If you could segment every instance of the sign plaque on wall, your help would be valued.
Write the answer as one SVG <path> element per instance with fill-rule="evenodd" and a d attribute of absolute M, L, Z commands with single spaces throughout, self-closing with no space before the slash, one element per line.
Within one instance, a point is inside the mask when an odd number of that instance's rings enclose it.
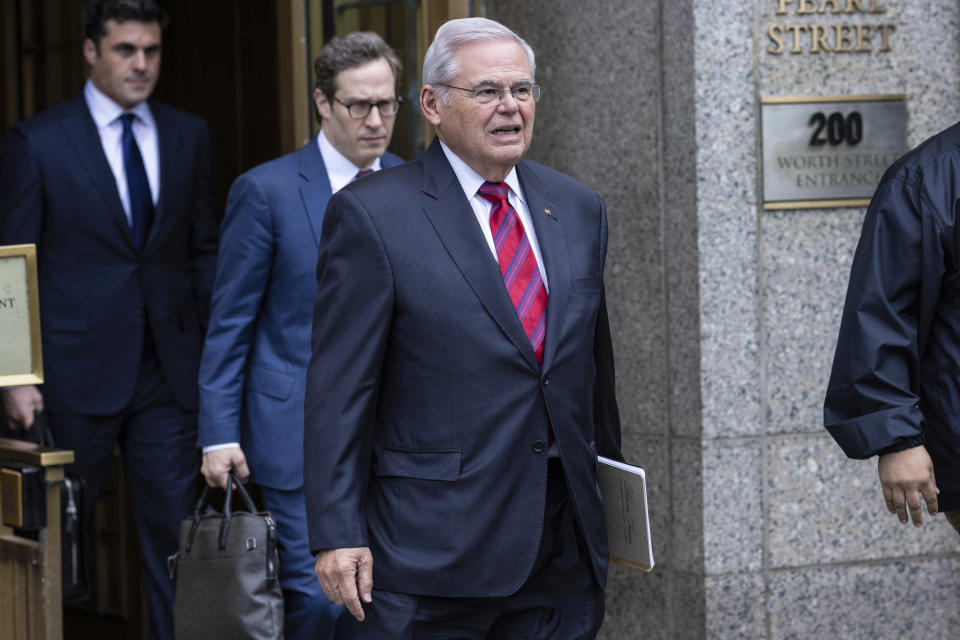
<path fill-rule="evenodd" d="M 43 383 L 36 259 L 34 244 L 0 246 L 0 387 L 39 383 Z"/>
<path fill-rule="evenodd" d="M 907 112 L 905 95 L 863 95 L 856 96 L 768 97 L 761 100 L 763 207 L 767 210 L 775 210 L 866 206 L 886 168 L 907 150 Z"/>

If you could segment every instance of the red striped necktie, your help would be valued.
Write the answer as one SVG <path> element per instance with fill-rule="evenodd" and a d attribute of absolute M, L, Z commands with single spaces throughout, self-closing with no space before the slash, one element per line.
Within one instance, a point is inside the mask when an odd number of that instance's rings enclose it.
<path fill-rule="evenodd" d="M 536 258 L 517 212 L 508 202 L 508 184 L 486 182 L 477 190 L 479 195 L 493 204 L 490 221 L 501 274 L 522 325 L 533 347 L 538 364 L 542 364 L 547 302 L 548 298 L 537 263 Z"/>
<path fill-rule="evenodd" d="M 357 173 L 351 181 L 359 180 L 367 176 L 373 174 L 374 170 L 369 168 L 365 168 L 358 171 Z"/>

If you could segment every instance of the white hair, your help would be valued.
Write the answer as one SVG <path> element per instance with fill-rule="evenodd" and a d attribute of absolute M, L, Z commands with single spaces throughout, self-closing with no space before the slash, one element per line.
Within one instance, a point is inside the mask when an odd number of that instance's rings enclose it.
<path fill-rule="evenodd" d="M 510 29 L 498 22 L 479 17 L 452 20 L 445 23 L 438 29 L 426 53 L 423 64 L 422 81 L 434 87 L 434 91 L 444 103 L 448 104 L 449 89 L 443 85 L 449 84 L 459 72 L 456 62 L 456 53 L 460 46 L 471 42 L 482 41 L 512 40 L 522 47 L 528 59 L 532 81 L 535 76 L 535 58 L 533 50 L 528 43 Z"/>

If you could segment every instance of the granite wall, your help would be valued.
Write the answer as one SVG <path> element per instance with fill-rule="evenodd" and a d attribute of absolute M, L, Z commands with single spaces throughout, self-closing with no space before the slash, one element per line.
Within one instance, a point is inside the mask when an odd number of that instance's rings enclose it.
<path fill-rule="evenodd" d="M 941 517 L 919 530 L 902 526 L 884 510 L 873 461 L 848 461 L 821 427 L 821 407 L 851 260 L 864 210 L 860 208 L 762 212 L 759 191 L 759 99 L 765 96 L 906 93 L 911 146 L 960 118 L 960 8 L 956 0 L 807 0 L 805 6 L 825 7 L 828 13 L 796 16 L 798 0 L 784 0 L 785 14 L 778 15 L 780 0 L 722 3 L 704 0 L 540 0 L 476 2 L 479 12 L 513 27 L 538 53 L 537 81 L 544 87 L 530 156 L 579 178 L 603 193 L 611 220 L 606 282 L 615 342 L 625 456 L 648 470 L 657 569 L 649 576 L 616 566 L 611 572 L 603 638 L 896 638 L 914 632 L 933 638 L 953 637 L 960 626 L 960 539 Z M 888 52 L 771 54 L 767 28 L 784 22 L 895 24 Z M 828 9 L 852 5 L 884 12 L 831 16 Z"/>

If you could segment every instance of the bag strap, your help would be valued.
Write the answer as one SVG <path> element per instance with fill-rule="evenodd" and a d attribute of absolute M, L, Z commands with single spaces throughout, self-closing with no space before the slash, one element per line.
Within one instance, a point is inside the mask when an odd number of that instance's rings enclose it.
<path fill-rule="evenodd" d="M 221 551 L 226 549 L 230 522 L 232 515 L 232 509 L 231 504 L 234 488 L 241 497 L 250 513 L 256 513 L 257 510 L 249 494 L 244 487 L 242 483 L 231 470 L 228 475 L 222 522 L 218 547 Z"/>
<path fill-rule="evenodd" d="M 229 471 L 229 478 L 235 486 L 237 492 L 243 500 L 248 510 L 252 513 L 256 513 L 258 510 L 249 494 L 241 482 L 236 477 L 233 471 Z"/>
<path fill-rule="evenodd" d="M 230 520 L 232 515 L 231 506 L 233 486 L 235 482 L 235 477 L 231 470 L 228 474 L 223 510 L 223 517 L 221 521 L 220 533 L 218 545 L 218 549 L 222 551 L 226 549 Z"/>
<path fill-rule="evenodd" d="M 35 411 L 33 428 L 39 430 L 40 445 L 52 448 L 57 448 L 53 432 L 45 411 Z"/>
<path fill-rule="evenodd" d="M 197 502 L 193 516 L 193 522 L 189 534 L 185 550 L 188 554 L 191 551 L 195 536 L 200 523 L 201 518 L 204 508 L 207 504 L 207 499 L 210 488 L 210 486 L 205 484 L 200 497 Z"/>

